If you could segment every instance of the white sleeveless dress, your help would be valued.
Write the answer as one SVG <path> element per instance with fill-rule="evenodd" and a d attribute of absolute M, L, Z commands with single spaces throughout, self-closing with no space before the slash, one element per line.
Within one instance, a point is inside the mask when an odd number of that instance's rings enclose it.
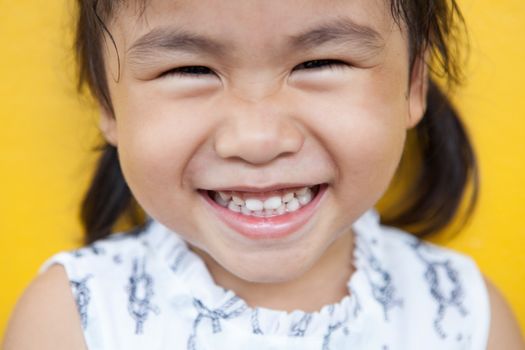
<path fill-rule="evenodd" d="M 85 339 L 89 349 L 129 350 L 138 349 L 202 350 L 206 349 L 251 350 L 289 349 L 306 350 L 332 350 L 341 349 L 364 350 L 486 350 L 490 318 L 490 311 L 487 290 L 479 270 L 471 259 L 458 253 L 419 240 L 400 230 L 380 225 L 377 213 L 372 210 L 363 215 L 354 225 L 356 240 L 354 255 L 355 272 L 348 282 L 349 295 L 336 304 L 324 306 L 319 312 L 294 311 L 290 313 L 263 308 L 251 308 L 232 292 L 215 284 L 202 260 L 189 249 L 181 238 L 157 222 L 150 221 L 144 230 L 133 233 L 115 234 L 76 251 L 59 253 L 43 264 L 40 273 L 56 263 L 65 266 L 81 319 Z"/>

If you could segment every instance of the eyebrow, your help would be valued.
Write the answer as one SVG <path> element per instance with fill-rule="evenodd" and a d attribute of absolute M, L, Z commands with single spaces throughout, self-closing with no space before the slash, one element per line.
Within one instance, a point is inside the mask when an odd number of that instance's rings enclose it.
<path fill-rule="evenodd" d="M 298 35 L 291 37 L 292 46 L 296 49 L 309 50 L 327 43 L 343 43 L 354 42 L 362 46 L 372 49 L 378 49 L 384 46 L 384 40 L 378 31 L 368 26 L 359 24 L 348 18 L 342 18 L 335 21 L 326 23 L 306 31 Z"/>
<path fill-rule="evenodd" d="M 188 32 L 180 29 L 167 27 L 157 27 L 141 37 L 126 51 L 131 59 L 139 61 L 143 58 L 147 58 L 154 55 L 160 51 L 178 51 L 194 53 L 202 52 L 217 56 L 223 56 L 228 51 L 229 45 L 220 42 L 204 36 Z"/>
<path fill-rule="evenodd" d="M 234 49 L 233 45 L 208 37 L 176 28 L 163 26 L 155 28 L 135 41 L 127 51 L 130 60 L 139 63 L 155 56 L 160 52 L 167 51 L 175 51 L 191 53 L 203 53 L 221 57 L 225 56 Z M 353 43 L 365 48 L 375 51 L 384 46 L 384 40 L 379 32 L 369 26 L 358 24 L 349 18 L 344 17 L 328 22 L 307 30 L 299 34 L 288 37 L 289 44 L 293 50 L 311 50 L 326 44 L 343 44 Z"/>

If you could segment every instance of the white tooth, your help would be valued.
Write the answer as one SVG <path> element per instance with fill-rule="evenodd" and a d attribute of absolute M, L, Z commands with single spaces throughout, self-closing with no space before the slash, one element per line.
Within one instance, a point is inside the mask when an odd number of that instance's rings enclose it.
<path fill-rule="evenodd" d="M 283 204 L 277 209 L 276 208 L 276 213 L 279 215 L 281 215 L 285 213 L 286 211 L 286 206 L 287 205 Z"/>
<path fill-rule="evenodd" d="M 240 206 L 244 205 L 244 200 L 241 198 L 235 195 L 232 195 L 232 200 L 236 205 Z"/>
<path fill-rule="evenodd" d="M 304 195 L 307 191 L 310 188 L 306 187 L 304 187 L 302 188 L 297 190 L 294 192 L 298 195 Z"/>
<path fill-rule="evenodd" d="M 305 205 L 309 203 L 312 199 L 312 194 L 311 190 L 309 190 L 303 195 L 299 195 L 297 198 L 299 202 L 301 205 Z"/>
<path fill-rule="evenodd" d="M 241 212 L 241 207 L 237 205 L 232 201 L 230 201 L 228 205 L 228 209 L 233 211 L 236 212 Z"/>
<path fill-rule="evenodd" d="M 252 211 L 247 208 L 247 207 L 243 205 L 241 208 L 241 210 L 242 214 L 246 215 L 250 215 L 248 216 L 252 215 Z"/>
<path fill-rule="evenodd" d="M 295 198 L 290 201 L 290 202 L 286 204 L 286 208 L 288 212 L 293 212 L 299 209 L 300 207 L 299 201 Z"/>
<path fill-rule="evenodd" d="M 245 206 L 249 209 L 253 211 L 260 211 L 264 209 L 264 205 L 263 202 L 257 199 L 246 199 L 245 204 Z"/>
<path fill-rule="evenodd" d="M 214 197 L 215 201 L 220 205 L 224 207 L 227 207 L 229 202 L 228 200 L 224 200 L 219 193 L 215 192 Z"/>
<path fill-rule="evenodd" d="M 254 216 L 259 217 L 263 217 L 265 216 L 263 211 L 261 210 L 257 210 L 259 211 L 254 211 L 253 214 Z"/>
<path fill-rule="evenodd" d="M 264 216 L 266 217 L 270 217 L 275 215 L 274 210 L 270 209 L 265 209 L 264 212 Z"/>
<path fill-rule="evenodd" d="M 283 196 L 282 201 L 282 202 L 287 203 L 291 201 L 294 197 L 294 193 L 292 192 L 288 192 L 290 193 L 287 193 Z"/>
<path fill-rule="evenodd" d="M 218 193 L 221 198 L 225 201 L 227 202 L 232 198 L 231 193 L 228 193 L 219 191 Z"/>
<path fill-rule="evenodd" d="M 282 203 L 281 198 L 282 197 L 276 196 L 274 197 L 268 198 L 268 199 L 264 201 L 264 208 L 268 210 L 276 209 L 280 207 Z"/>

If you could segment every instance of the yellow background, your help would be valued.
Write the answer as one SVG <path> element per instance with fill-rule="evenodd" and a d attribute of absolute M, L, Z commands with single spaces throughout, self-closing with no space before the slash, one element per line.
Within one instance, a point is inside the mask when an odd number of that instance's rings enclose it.
<path fill-rule="evenodd" d="M 76 95 L 74 83 L 74 60 L 71 54 L 71 30 L 74 19 L 73 1 L 16 0 L 0 2 L 0 289 L 0 340 L 15 302 L 44 260 L 57 251 L 77 247 L 81 238 L 77 210 L 80 198 L 85 189 L 95 159 L 92 150 L 97 140 L 97 112 L 90 104 Z M 482 190 L 478 210 L 470 225 L 451 241 L 443 244 L 471 255 L 478 263 L 482 271 L 497 284 L 507 297 L 525 330 L 525 255 L 523 251 L 525 240 L 525 3 L 521 0 L 461 0 L 461 4 L 470 28 L 472 47 L 471 63 L 468 69 L 469 83 L 460 93 L 457 100 L 477 148 L 482 176 Z"/>

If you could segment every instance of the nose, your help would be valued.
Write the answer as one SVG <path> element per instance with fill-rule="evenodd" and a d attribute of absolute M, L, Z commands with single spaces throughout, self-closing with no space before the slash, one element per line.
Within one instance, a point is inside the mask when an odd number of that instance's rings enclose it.
<path fill-rule="evenodd" d="M 224 159 L 231 158 L 241 159 L 252 164 L 259 165 L 268 163 L 281 156 L 296 153 L 302 148 L 304 141 L 304 135 L 297 122 L 288 113 L 286 108 L 275 99 L 255 100 L 245 100 L 238 98 L 231 98 L 226 105 L 224 119 L 215 132 L 214 144 L 215 152 Z"/>

